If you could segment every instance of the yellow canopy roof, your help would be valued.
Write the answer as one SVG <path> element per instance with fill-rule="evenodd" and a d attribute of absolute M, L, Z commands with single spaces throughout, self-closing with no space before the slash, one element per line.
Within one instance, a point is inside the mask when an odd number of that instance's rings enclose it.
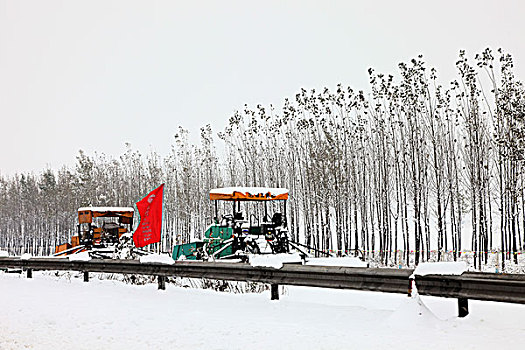
<path fill-rule="evenodd" d="M 83 207 L 78 209 L 78 213 L 79 223 L 91 223 L 94 217 L 120 217 L 133 218 L 134 214 L 134 209 L 130 207 Z"/>
<path fill-rule="evenodd" d="M 282 188 L 251 187 L 228 187 L 226 188 L 222 188 L 212 189 L 210 192 L 210 200 L 230 200 L 253 201 L 280 200 L 288 200 L 288 189 Z"/>

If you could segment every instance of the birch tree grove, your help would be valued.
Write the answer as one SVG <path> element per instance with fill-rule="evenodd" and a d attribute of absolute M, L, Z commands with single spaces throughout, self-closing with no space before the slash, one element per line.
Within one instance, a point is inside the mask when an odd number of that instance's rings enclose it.
<path fill-rule="evenodd" d="M 462 50 L 456 63 L 457 79 L 449 85 L 441 85 L 437 69 L 428 67 L 421 56 L 398 66 L 398 75 L 388 75 L 369 69 L 370 92 L 357 91 L 340 83 L 334 88 L 300 89 L 294 97 L 283 101 L 282 106 L 244 105 L 228 119 L 223 130 L 215 134 L 209 124 L 203 127 L 195 143 L 183 127 L 175 130 L 171 152 L 163 157 L 153 152 L 143 155 L 128 144 L 125 152 L 118 158 L 96 153 L 91 156 L 79 150 L 74 168 L 46 169 L 41 172 L 0 177 L 0 248 L 15 254 L 27 252 L 37 255 L 53 254 L 55 245 L 66 241 L 74 234 L 77 208 L 83 206 L 131 206 L 161 183 L 166 183 L 165 192 L 162 251 L 170 251 L 173 245 L 200 238 L 213 219 L 213 204 L 209 201 L 208 192 L 211 188 L 226 186 L 287 187 L 291 195 L 287 210 L 290 239 L 334 256 L 360 256 L 378 266 L 414 266 L 421 262 L 466 259 L 480 270 L 496 257 L 502 269 L 518 266 L 525 244 L 525 89 L 514 73 L 513 57 L 502 50 L 487 49 L 471 59 Z"/>

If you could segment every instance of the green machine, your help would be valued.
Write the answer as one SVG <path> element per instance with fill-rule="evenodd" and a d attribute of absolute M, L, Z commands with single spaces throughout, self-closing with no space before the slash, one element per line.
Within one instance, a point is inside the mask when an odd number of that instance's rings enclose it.
<path fill-rule="evenodd" d="M 221 226 L 217 224 L 214 224 L 209 227 L 205 233 L 205 239 L 201 242 L 195 242 L 177 245 L 174 246 L 172 256 L 174 260 L 184 259 L 191 260 L 202 260 L 205 256 L 204 251 L 205 245 L 207 255 L 215 255 L 220 258 L 234 254 L 233 253 L 233 246 L 228 244 L 233 238 L 233 227 Z"/>
<path fill-rule="evenodd" d="M 182 257 L 184 256 L 184 259 L 192 260 L 202 260 L 202 255 L 204 243 L 202 242 L 194 242 L 185 244 L 175 245 L 172 254 L 173 259 L 176 260 L 183 259 Z"/>
<path fill-rule="evenodd" d="M 205 232 L 203 241 L 176 245 L 173 250 L 172 257 L 176 261 L 181 259 L 192 260 L 201 260 L 235 258 L 241 258 L 247 254 L 257 254 L 261 252 L 256 241 L 263 237 L 270 247 L 272 253 L 284 253 L 289 252 L 289 244 L 286 223 L 286 201 L 288 197 L 288 190 L 281 188 L 243 187 L 231 187 L 214 189 L 210 191 L 210 200 L 215 201 L 215 221 Z M 242 201 L 264 202 L 264 215 L 260 219 L 253 214 L 249 215 L 249 220 L 245 219 L 240 209 L 240 205 Z M 224 215 L 219 221 L 217 201 L 221 200 L 232 202 L 233 213 Z M 274 212 L 271 216 L 267 211 L 266 201 L 282 201 L 283 212 Z"/>

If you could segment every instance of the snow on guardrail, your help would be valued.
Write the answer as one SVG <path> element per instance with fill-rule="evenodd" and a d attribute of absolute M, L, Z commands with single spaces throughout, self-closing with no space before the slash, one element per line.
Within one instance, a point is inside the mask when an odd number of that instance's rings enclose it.
<path fill-rule="evenodd" d="M 420 263 L 415 269 L 411 278 L 416 275 L 422 276 L 429 275 L 460 275 L 467 271 L 468 267 L 467 263 L 463 261 L 459 262 L 440 262 Z"/>
<path fill-rule="evenodd" d="M 314 266 L 331 266 L 352 267 L 368 267 L 368 263 L 365 262 L 355 257 L 344 257 L 340 258 L 307 258 L 305 265 Z"/>
<path fill-rule="evenodd" d="M 88 251 L 83 251 L 85 252 L 80 252 L 75 254 L 69 255 L 68 258 L 71 261 L 87 261 L 91 260 L 91 258 Z"/>
<path fill-rule="evenodd" d="M 269 267 L 273 268 L 278 269 L 282 268 L 284 263 L 302 263 L 302 257 L 297 253 L 292 254 L 277 254 L 255 255 L 250 255 L 249 258 L 250 265 L 254 267 Z"/>
<path fill-rule="evenodd" d="M 140 262 L 143 263 L 156 263 L 169 264 L 171 265 L 175 263 L 175 262 L 169 255 L 163 254 L 149 254 L 140 257 Z"/>

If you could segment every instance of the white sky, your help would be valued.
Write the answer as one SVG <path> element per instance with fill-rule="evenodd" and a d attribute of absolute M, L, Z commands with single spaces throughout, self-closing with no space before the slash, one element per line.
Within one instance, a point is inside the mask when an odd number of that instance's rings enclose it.
<path fill-rule="evenodd" d="M 117 156 L 124 153 L 126 141 L 144 153 L 154 149 L 163 155 L 168 153 L 179 124 L 188 129 L 197 141 L 200 126 L 211 123 L 215 131 L 221 130 L 234 110 L 258 103 L 280 105 L 285 97 L 293 97 L 300 88 L 334 88 L 337 82 L 367 91 L 367 67 L 388 73 L 397 73 L 397 64 L 422 53 L 429 65 L 437 68 L 444 84 L 454 78 L 454 65 L 459 49 L 466 49 L 470 57 L 488 46 L 495 48 L 502 47 L 514 55 L 518 78 L 524 78 L 525 45 L 523 45 L 525 1 L 316 1 L 109 1 L 0 1 L 0 174 L 6 175 L 74 164 L 79 149 Z"/>

